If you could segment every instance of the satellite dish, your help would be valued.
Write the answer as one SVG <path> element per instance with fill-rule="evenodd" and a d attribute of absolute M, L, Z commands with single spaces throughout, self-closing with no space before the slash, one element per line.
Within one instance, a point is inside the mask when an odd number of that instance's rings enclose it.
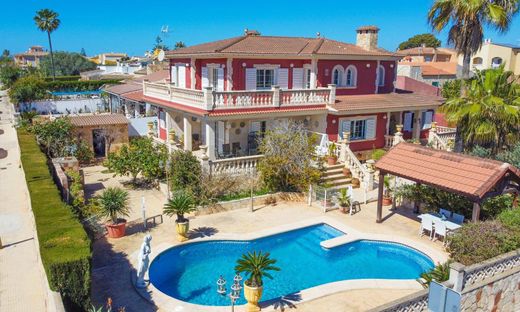
<path fill-rule="evenodd" d="M 163 61 L 165 57 L 165 53 L 164 50 L 160 49 L 162 50 L 159 50 L 157 57 L 158 61 Z"/>

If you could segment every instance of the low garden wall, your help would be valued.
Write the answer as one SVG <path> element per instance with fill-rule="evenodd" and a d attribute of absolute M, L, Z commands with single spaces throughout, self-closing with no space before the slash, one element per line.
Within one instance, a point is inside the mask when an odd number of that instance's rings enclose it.
<path fill-rule="evenodd" d="M 29 111 L 33 110 L 41 114 L 47 114 L 51 113 L 56 114 L 69 114 L 86 113 L 105 112 L 105 106 L 104 102 L 102 98 L 80 98 L 78 99 L 48 100 L 36 101 L 29 104 L 25 103 L 20 105 L 20 111 Z"/>
<path fill-rule="evenodd" d="M 52 290 L 60 292 L 68 309 L 72 311 L 86 310 L 90 304 L 90 292 L 91 248 L 90 241 L 82 225 L 74 215 L 70 206 L 62 202 L 59 191 L 52 178 L 45 154 L 40 149 L 33 134 L 19 128 L 18 137 L 21 154 L 21 160 L 30 196 L 32 209 L 36 225 L 39 248 L 43 265 L 48 279 L 49 285 Z"/>

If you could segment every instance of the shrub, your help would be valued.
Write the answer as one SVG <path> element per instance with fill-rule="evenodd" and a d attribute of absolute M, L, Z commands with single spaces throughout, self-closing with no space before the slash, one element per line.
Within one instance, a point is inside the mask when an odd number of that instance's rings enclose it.
<path fill-rule="evenodd" d="M 35 76 L 29 76 L 18 79 L 16 82 L 14 82 L 8 92 L 9 97 L 11 101 L 15 104 L 26 103 L 30 103 L 36 100 L 43 99 L 47 95 L 46 90 L 45 83 L 39 78 Z"/>
<path fill-rule="evenodd" d="M 117 187 L 107 187 L 103 192 L 97 199 L 97 201 L 100 207 L 100 212 L 102 216 L 110 220 L 113 224 L 117 224 L 120 218 L 128 217 L 130 213 L 129 201 L 128 192 L 121 188 Z"/>
<path fill-rule="evenodd" d="M 98 80 L 76 81 L 71 80 L 67 81 L 51 81 L 43 83 L 45 89 L 51 91 L 87 91 L 96 90 L 100 89 L 103 85 L 110 84 L 118 84 L 122 80 L 116 79 L 110 80 Z"/>
<path fill-rule="evenodd" d="M 77 142 L 75 146 L 74 156 L 76 157 L 80 164 L 89 164 L 94 158 L 94 153 L 89 147 L 87 142 L 82 140 L 78 142 Z"/>
<path fill-rule="evenodd" d="M 34 132 L 40 145 L 45 149 L 48 156 L 51 157 L 60 157 L 69 156 L 72 154 L 73 148 L 75 142 L 72 131 L 73 130 L 73 126 L 69 118 L 65 117 L 59 118 L 52 121 L 45 121 L 35 124 L 33 127 Z"/>
<path fill-rule="evenodd" d="M 503 224 L 511 229 L 516 231 L 520 231 L 520 209 L 516 208 L 512 209 L 508 209 L 503 211 L 498 215 L 497 219 Z"/>
<path fill-rule="evenodd" d="M 189 151 L 176 150 L 171 156 L 170 175 L 169 179 L 171 188 L 174 191 L 179 191 L 186 190 L 192 193 L 198 202 L 202 189 L 201 182 L 202 171 L 200 161 Z"/>
<path fill-rule="evenodd" d="M 497 221 L 486 221 L 474 223 L 466 223 L 461 228 L 448 238 L 448 250 L 452 259 L 465 265 L 469 265 L 483 261 L 513 250 L 520 247 L 520 238 L 518 234 L 512 231 L 501 223 Z"/>
<path fill-rule="evenodd" d="M 85 200 L 83 186 L 81 182 L 81 177 L 80 172 L 70 169 L 65 172 L 70 181 L 69 191 L 72 198 L 72 206 L 75 211 L 74 211 L 78 217 L 82 217 L 81 212 L 85 204 Z"/>
<path fill-rule="evenodd" d="M 376 161 L 382 158 L 386 153 L 387 152 L 383 149 L 376 149 L 372 151 L 372 153 L 371 158 Z"/>
<path fill-rule="evenodd" d="M 87 309 L 90 304 L 90 282 L 91 256 L 90 241 L 80 222 L 75 217 L 70 207 L 62 202 L 58 189 L 54 183 L 48 168 L 45 155 L 41 152 L 36 142 L 34 135 L 20 129 L 18 135 L 21 152 L 21 159 L 31 200 L 32 209 L 35 218 L 42 262 L 48 278 L 50 288 L 61 293 L 65 302 L 72 310 Z"/>
<path fill-rule="evenodd" d="M 450 268 L 450 264 L 454 261 L 449 260 L 443 264 L 439 263 L 433 268 L 429 271 L 422 273 L 417 281 L 425 288 L 428 288 L 431 282 L 434 281 L 439 282 L 443 282 L 449 280 Z"/>
<path fill-rule="evenodd" d="M 43 77 L 44 81 L 48 82 L 53 81 L 77 81 L 82 77 L 78 75 L 72 75 L 70 76 L 56 76 L 55 78 L 51 77 Z"/>

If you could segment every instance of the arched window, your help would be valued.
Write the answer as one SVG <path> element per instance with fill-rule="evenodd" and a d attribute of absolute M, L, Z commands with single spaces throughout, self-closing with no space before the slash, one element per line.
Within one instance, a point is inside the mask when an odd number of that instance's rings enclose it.
<path fill-rule="evenodd" d="M 357 84 L 357 70 L 355 66 L 353 65 L 351 65 L 347 67 L 345 77 L 346 75 L 346 79 L 345 84 L 347 87 L 355 87 Z"/>
<path fill-rule="evenodd" d="M 336 85 L 337 86 L 341 86 L 343 83 L 343 75 L 344 71 L 342 66 L 341 65 L 337 65 L 333 68 L 332 75 L 332 83 Z"/>
<path fill-rule="evenodd" d="M 474 58 L 473 59 L 473 65 L 482 65 L 483 61 L 484 60 L 480 57 L 476 57 Z"/>
<path fill-rule="evenodd" d="M 492 63 L 491 66 L 492 68 L 496 68 L 500 66 L 502 63 L 502 58 L 498 57 L 493 57 L 491 63 Z"/>
<path fill-rule="evenodd" d="M 377 71 L 377 85 L 380 86 L 384 86 L 385 84 L 385 68 L 383 66 L 379 65 Z"/>

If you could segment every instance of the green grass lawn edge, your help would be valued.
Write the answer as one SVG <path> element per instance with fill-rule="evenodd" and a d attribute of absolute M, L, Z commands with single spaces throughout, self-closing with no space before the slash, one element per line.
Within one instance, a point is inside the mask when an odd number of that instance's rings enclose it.
<path fill-rule="evenodd" d="M 90 303 L 91 242 L 81 223 L 74 215 L 70 206 L 64 203 L 50 173 L 45 154 L 41 152 L 34 135 L 22 129 L 18 129 L 18 138 L 21 151 L 21 161 L 24 169 L 26 182 L 30 193 L 31 204 L 35 219 L 42 261 L 49 281 L 50 288 L 61 293 L 67 306 L 76 307 L 86 309 Z"/>

